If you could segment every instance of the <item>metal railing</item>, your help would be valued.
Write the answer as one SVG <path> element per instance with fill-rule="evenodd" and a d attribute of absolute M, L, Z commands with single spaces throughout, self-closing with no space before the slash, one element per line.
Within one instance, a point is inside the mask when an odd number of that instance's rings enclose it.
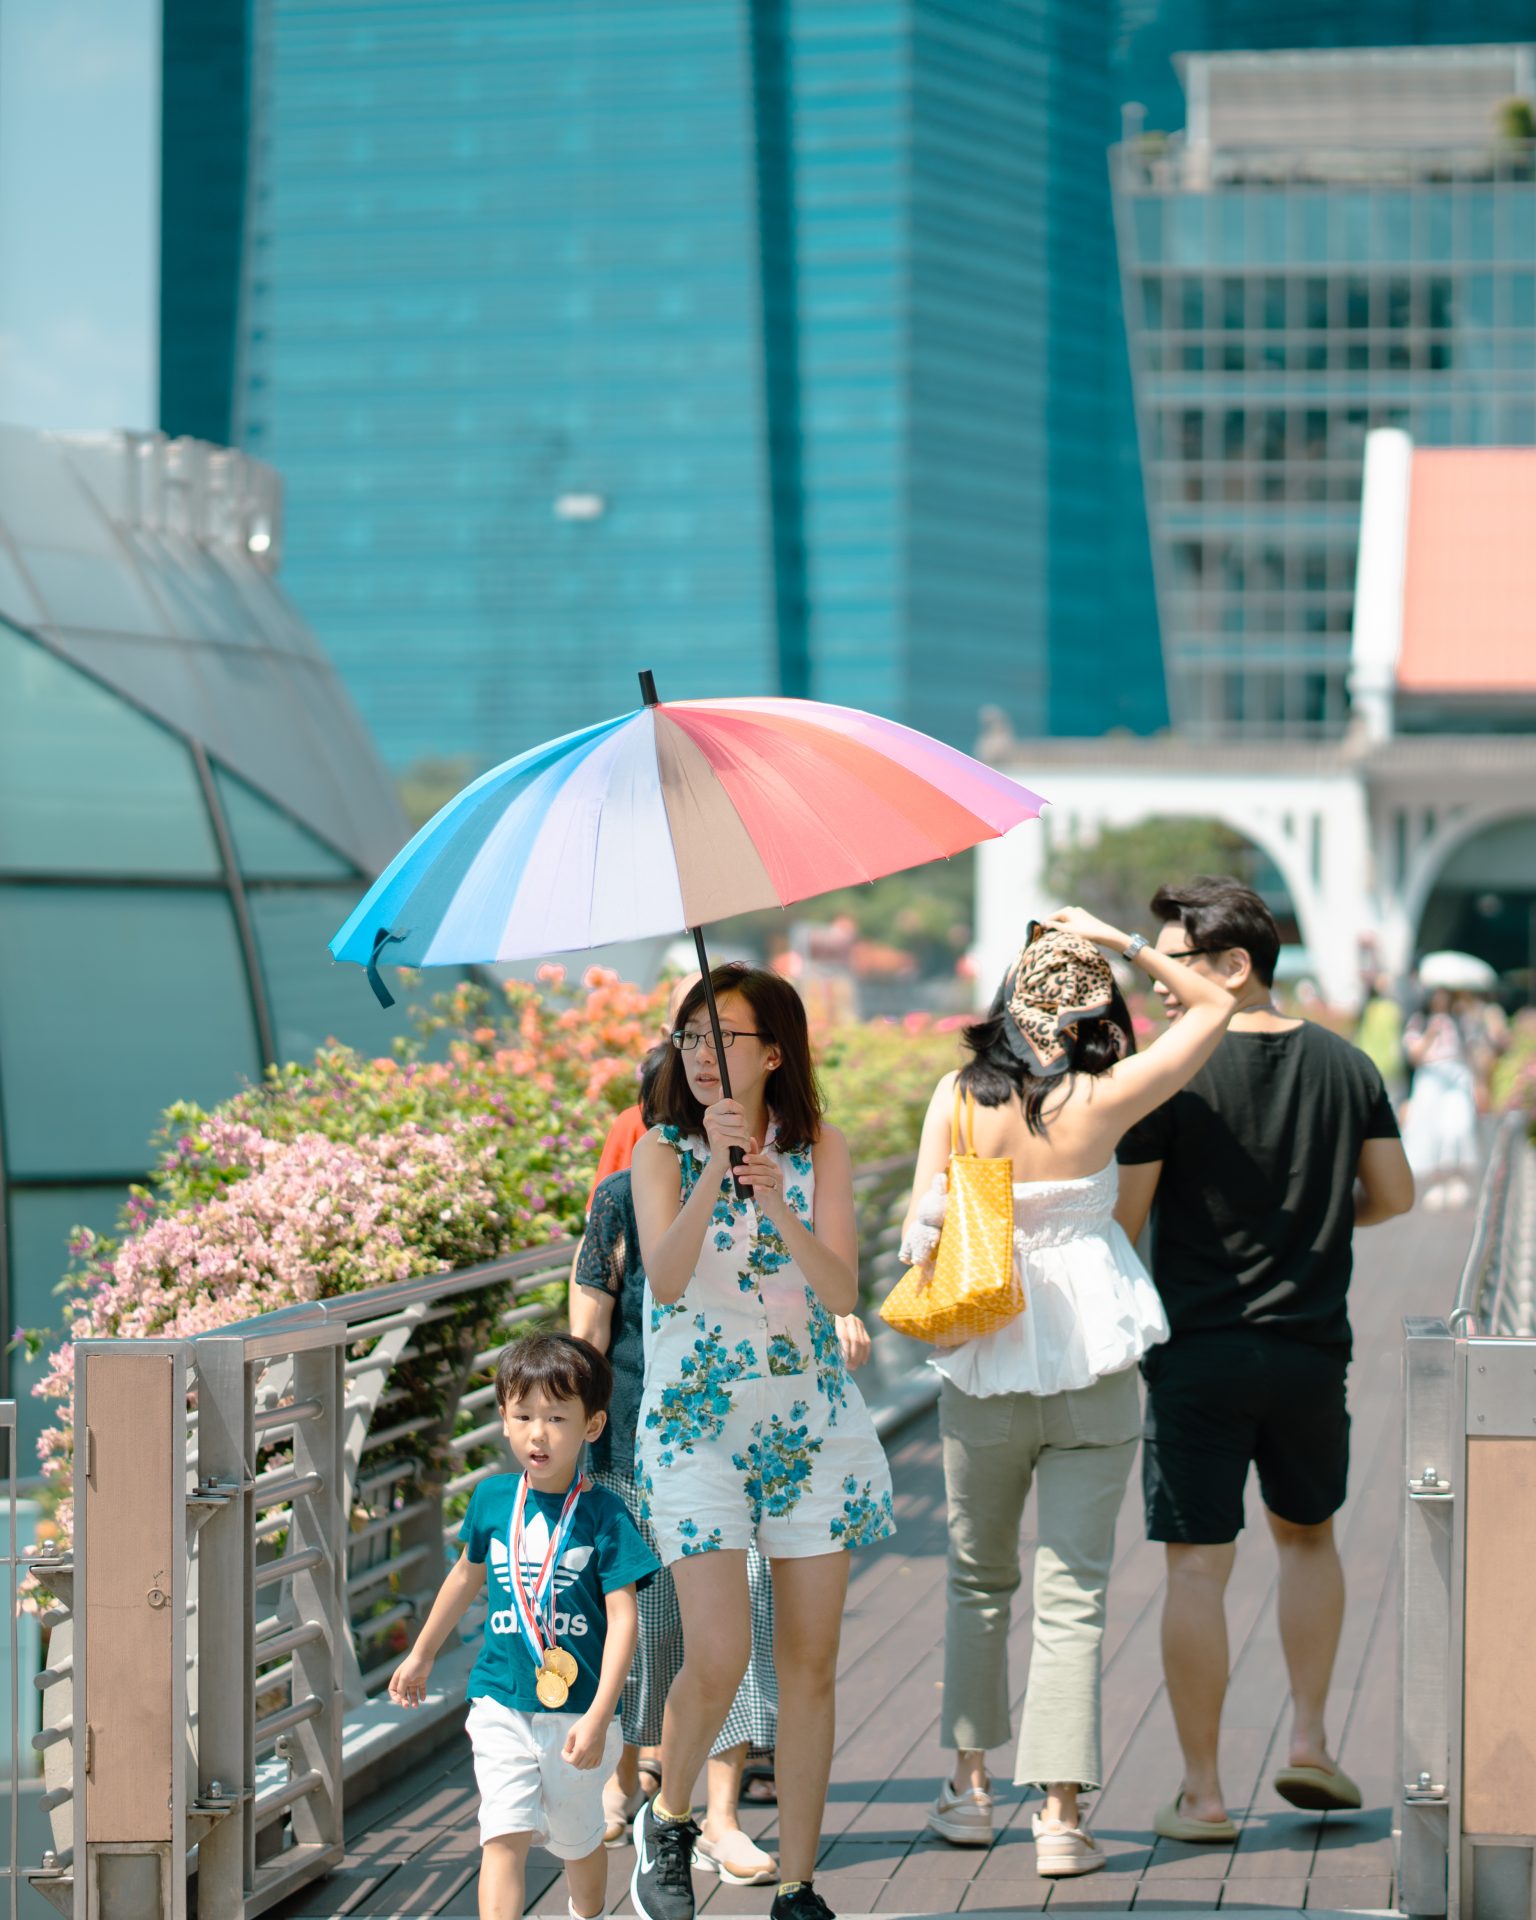
<path fill-rule="evenodd" d="M 1501 1122 L 1480 1193 L 1471 1242 L 1449 1318 L 1405 1320 L 1405 1487 L 1402 1510 L 1401 1665 L 1398 1738 L 1401 1790 L 1396 1827 L 1399 1903 L 1407 1913 L 1479 1920 L 1530 1920 L 1536 1863 L 1536 1664 L 1531 1655 L 1536 1532 L 1536 1157 L 1522 1116 Z"/>
<path fill-rule="evenodd" d="M 183 1340 L 79 1341 L 75 1349 L 75 1515 L 72 1551 L 35 1556 L 30 1568 L 51 1599 L 41 1749 L 54 1848 L 28 1877 L 58 1908 L 80 1920 L 184 1920 L 193 1875 L 200 1920 L 254 1916 L 341 1862 L 344 1803 L 457 1726 L 478 1618 L 438 1661 L 427 1710 L 407 1717 L 378 1695 L 443 1578 L 448 1547 L 475 1483 L 506 1466 L 491 1374 L 500 1349 L 519 1327 L 562 1316 L 574 1243 L 566 1240 L 472 1269 L 307 1304 Z M 898 1211 L 911 1182 L 910 1158 L 861 1169 L 855 1183 L 867 1296 L 879 1299 L 895 1278 Z M 883 1400 L 932 1398 L 906 1377 L 922 1350 L 881 1334 L 873 1367 Z"/>

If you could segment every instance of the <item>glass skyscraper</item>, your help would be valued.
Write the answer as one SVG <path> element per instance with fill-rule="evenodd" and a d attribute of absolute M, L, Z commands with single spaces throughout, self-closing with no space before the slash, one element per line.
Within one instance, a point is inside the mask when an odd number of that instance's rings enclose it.
<path fill-rule="evenodd" d="M 1526 136 L 1535 68 L 1526 46 L 1196 57 L 1186 63 L 1189 121 L 1182 137 L 1143 134 L 1118 148 L 1115 167 L 1118 227 L 1166 663 L 1176 725 L 1193 732 L 1337 736 L 1344 728 L 1364 438 L 1373 426 L 1404 426 L 1422 446 L 1536 443 L 1536 148 Z"/>
<path fill-rule="evenodd" d="M 654 667 L 663 694 L 783 691 L 872 706 L 970 746 L 981 706 L 997 705 L 1021 731 L 1156 723 L 1159 664 L 1150 616 L 1135 631 L 1104 617 L 1105 368 L 1115 353 L 1103 296 L 1114 261 L 1103 157 L 1111 122 L 1110 0 L 509 0 L 498 6 L 455 0 L 256 0 L 252 46 L 253 153 L 236 431 L 289 486 L 288 580 L 395 765 L 451 754 L 482 764 L 635 701 L 635 668 Z"/>

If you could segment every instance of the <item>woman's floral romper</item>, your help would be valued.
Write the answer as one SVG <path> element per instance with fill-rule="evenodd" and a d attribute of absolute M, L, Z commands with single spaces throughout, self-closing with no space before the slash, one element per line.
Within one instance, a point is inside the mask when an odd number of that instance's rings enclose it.
<path fill-rule="evenodd" d="M 702 1551 L 745 1548 L 754 1537 L 765 1557 L 807 1557 L 872 1543 L 895 1531 L 887 1461 L 866 1407 L 844 1364 L 833 1317 L 808 1285 L 776 1229 L 751 1201 L 740 1199 L 726 1173 L 692 1280 L 678 1302 L 662 1306 L 646 1286 L 645 1380 L 636 1441 L 636 1478 L 665 1563 Z M 779 1163 L 787 1203 L 807 1225 L 811 1224 L 814 1183 L 811 1153 L 779 1153 L 770 1128 L 768 1150 Z M 704 1138 L 665 1126 L 657 1131 L 678 1155 L 684 1202 L 707 1165 Z"/>

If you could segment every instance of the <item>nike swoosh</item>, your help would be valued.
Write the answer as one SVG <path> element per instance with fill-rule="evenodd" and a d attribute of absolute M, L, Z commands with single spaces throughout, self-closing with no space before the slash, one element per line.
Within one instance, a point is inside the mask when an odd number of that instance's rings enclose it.
<path fill-rule="evenodd" d="M 637 1849 L 640 1869 L 644 1873 L 649 1873 L 652 1869 L 652 1859 L 647 1847 L 649 1821 L 642 1821 L 640 1842 Z"/>

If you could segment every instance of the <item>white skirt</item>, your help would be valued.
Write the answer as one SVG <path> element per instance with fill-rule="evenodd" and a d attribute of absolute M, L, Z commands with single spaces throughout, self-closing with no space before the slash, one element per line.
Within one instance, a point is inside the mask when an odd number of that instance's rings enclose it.
<path fill-rule="evenodd" d="M 1030 1245 L 1022 1232 L 1015 1235 L 1016 1259 L 1026 1298 L 1026 1310 L 997 1331 L 934 1355 L 929 1363 L 960 1390 L 977 1399 L 1013 1392 L 1046 1395 L 1078 1390 L 1136 1363 L 1148 1349 L 1169 1339 L 1169 1327 L 1162 1303 L 1146 1270 L 1117 1222 L 1103 1230 L 1080 1234 L 1052 1244 Z"/>

